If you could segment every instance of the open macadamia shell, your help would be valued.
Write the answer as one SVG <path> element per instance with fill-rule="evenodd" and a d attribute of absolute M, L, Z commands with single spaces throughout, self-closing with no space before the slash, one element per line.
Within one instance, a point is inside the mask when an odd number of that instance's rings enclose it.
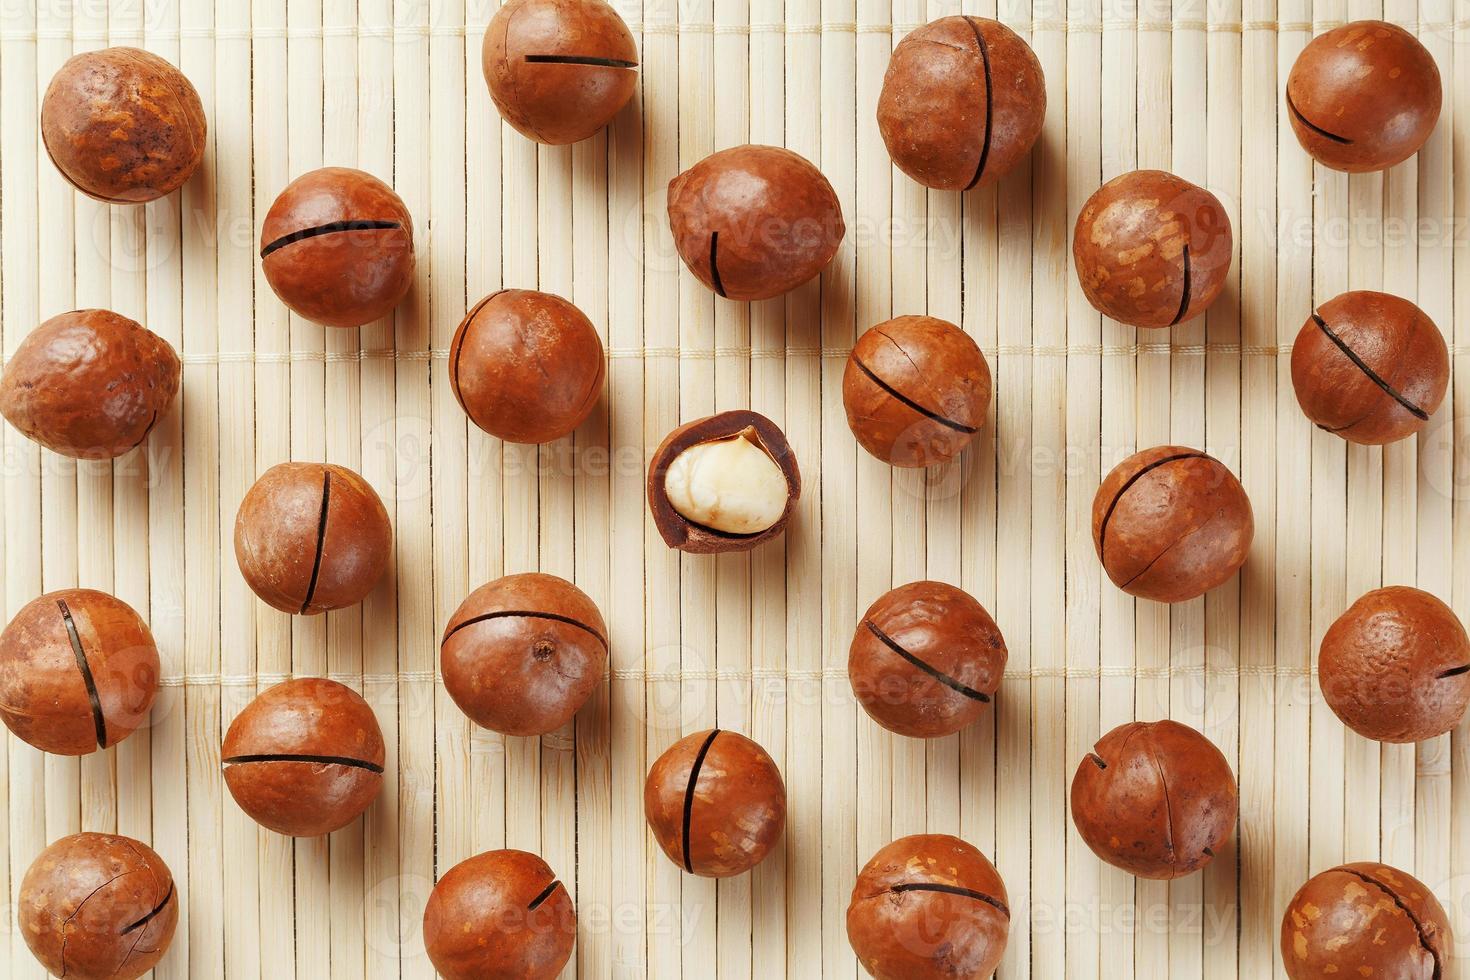
<path fill-rule="evenodd" d="M 1044 76 L 1037 56 L 1019 35 L 996 20 L 971 16 L 949 16 L 933 21 L 911 32 L 895 48 L 884 79 L 876 113 L 880 132 L 895 164 L 912 179 L 934 189 L 959 190 L 994 183 L 1027 156 L 1042 131 L 1047 102 Z"/>
<path fill-rule="evenodd" d="M 742 874 L 761 862 L 774 848 L 785 826 L 786 794 L 783 779 L 774 761 L 760 745 L 740 734 L 716 729 L 697 732 L 677 741 L 654 764 L 647 777 L 644 796 L 646 819 L 659 845 L 670 860 L 687 872 L 703 877 L 723 878 Z"/>
<path fill-rule="evenodd" d="M 675 245 L 684 263 L 699 280 L 722 297 L 743 301 L 767 299 L 784 294 L 817 276 L 831 262 L 846 232 L 838 196 L 824 175 L 806 159 L 782 147 L 745 145 L 716 152 L 674 178 L 668 186 L 668 214 Z"/>
<path fill-rule="evenodd" d="M 14 735 L 38 749 L 54 754 L 80 756 L 117 744 L 146 723 L 160 683 L 161 668 L 158 650 L 149 628 L 129 605 L 111 595 L 88 589 L 71 589 L 46 594 L 25 605 L 0 634 L 0 718 Z"/>
<path fill-rule="evenodd" d="M 412 219 L 403 201 L 389 186 L 368 173 L 350 168 L 328 167 L 306 173 L 289 184 L 276 199 L 263 222 L 260 242 L 263 271 L 276 296 L 295 313 L 322 326 L 348 328 L 374 322 L 394 310 L 413 284 L 415 261 Z"/>
<path fill-rule="evenodd" d="M 795 456 L 781 429 L 765 416 L 749 411 L 730 411 L 688 423 L 671 432 L 653 454 L 648 473 L 647 494 L 654 523 L 668 547 L 691 553 L 715 553 L 747 551 L 783 533 L 795 510 L 801 494 L 801 476 Z M 785 509 L 774 524 L 759 533 L 731 534 L 697 524 L 675 510 L 665 485 L 669 470 L 675 459 L 687 450 L 705 443 L 739 437 L 744 434 L 752 438 L 776 464 L 787 481 L 788 497 Z"/>
<path fill-rule="evenodd" d="M 171 943 L 179 916 L 179 899 L 173 876 L 162 858 L 145 843 L 122 836 L 84 833 L 59 839 L 40 854 L 21 880 L 16 916 L 27 946 L 51 975 L 69 980 L 134 980 L 151 970 L 162 960 Z"/>
<path fill-rule="evenodd" d="M 1076 221 L 1073 243 L 1075 265 L 1085 296 L 1096 310 L 1123 323 L 1146 328 L 1166 328 L 1200 316 L 1215 301 L 1225 285 L 1233 255 L 1233 233 L 1228 215 L 1214 194 L 1170 173 L 1154 169 L 1127 172 L 1103 185 L 1083 206 Z"/>
<path fill-rule="evenodd" d="M 1349 23 L 1324 33 L 1310 41 L 1297 57 L 1286 82 L 1286 104 L 1292 127 L 1303 148 L 1320 163 L 1335 170 L 1351 172 L 1382 171 L 1411 157 L 1422 147 L 1434 129 L 1441 110 L 1442 92 L 1440 73 L 1430 52 L 1411 33 L 1396 25 L 1373 19 Z"/>
<path fill-rule="evenodd" d="M 575 944 L 577 919 L 569 893 L 550 867 L 537 855 L 517 850 L 497 850 L 479 854 L 454 866 L 441 877 L 429 898 L 422 922 L 426 949 L 435 970 L 446 980 L 555 980 L 569 961 Z"/>
<path fill-rule="evenodd" d="M 978 849 L 956 837 L 938 834 L 903 837 L 880 849 L 859 873 L 845 918 L 850 944 L 866 971 L 879 980 L 920 980 L 924 978 L 991 978 L 1008 943 L 1010 916 L 1006 886 L 994 866 Z"/>
<path fill-rule="evenodd" d="M 530 573 L 507 576 L 476 589 L 461 605 L 447 625 L 441 645 L 441 666 L 445 688 L 455 702 L 477 725 L 508 735 L 535 736 L 553 732 L 568 723 L 602 681 L 608 660 L 607 627 L 594 602 L 572 583 L 553 575 Z"/>
<path fill-rule="evenodd" d="M 1405 438 L 1422 430 L 1442 402 L 1449 384 L 1450 366 L 1446 341 L 1436 324 L 1413 302 L 1385 293 L 1372 291 L 1350 291 L 1323 304 L 1307 319 L 1292 348 L 1291 377 L 1299 404 L 1312 423 L 1357 444 L 1379 445 Z"/>
<path fill-rule="evenodd" d="M 324 679 L 302 678 L 281 683 L 260 694 L 231 723 L 222 748 L 225 782 L 237 804 L 254 820 L 274 832 L 295 837 L 316 837 L 341 829 L 365 811 L 381 791 L 386 751 L 379 724 L 370 706 L 360 695 L 340 683 Z"/>
<path fill-rule="evenodd" d="M 41 136 L 48 155 L 69 183 L 90 197 L 112 204 L 138 204 L 161 198 L 182 186 L 200 166 L 206 147 L 207 124 L 199 95 L 187 78 L 173 65 L 154 54 L 134 47 L 113 47 L 77 54 L 66 61 L 49 83 L 41 108 Z"/>
<path fill-rule="evenodd" d="M 1131 595 L 1162 602 L 1179 602 L 1197 597 L 1229 580 L 1246 560 L 1254 533 L 1253 512 L 1244 490 L 1233 473 L 1215 458 L 1187 447 L 1163 446 L 1136 453 L 1114 468 L 1100 486 L 1092 507 L 1093 540 L 1100 560 L 1112 583 Z"/>
<path fill-rule="evenodd" d="M 956 325 L 930 316 L 902 316 L 871 327 L 859 338 L 849 357 L 843 379 L 843 400 L 849 426 L 863 448 L 878 459 L 899 467 L 922 467 L 950 461 L 969 445 L 986 421 L 992 393 L 992 378 L 985 356 L 973 339 Z"/>
<path fill-rule="evenodd" d="M 1153 879 L 1173 879 L 1196 872 L 1209 863 L 1234 830 L 1238 811 L 1238 791 L 1235 777 L 1221 751 L 1203 735 L 1188 726 L 1167 720 L 1154 723 L 1134 722 L 1118 727 L 1103 737 L 1079 765 L 1071 787 L 1071 811 L 1078 833 L 1100 859 L 1136 876 Z"/>
<path fill-rule="evenodd" d="M 942 582 L 921 581 L 895 588 L 877 600 L 867 611 L 856 630 L 849 652 L 848 673 L 856 697 L 870 716 L 885 729 L 910 737 L 933 738 L 951 735 L 982 717 L 1002 680 L 1008 654 L 1001 631 L 983 606 L 966 592 Z"/>
<path fill-rule="evenodd" d="M 461 407 L 476 425 L 493 436 L 515 443 L 544 443 L 569 435 L 592 413 L 602 392 L 605 375 L 605 357 L 601 340 L 591 321 L 573 304 L 553 294 L 526 290 L 502 290 L 481 300 L 465 317 L 452 339 L 449 362 L 450 380 Z"/>
<path fill-rule="evenodd" d="M 1390 743 L 1414 743 L 1446 734 L 1458 725 L 1470 703 L 1470 636 L 1452 610 L 1435 596 L 1414 588 L 1398 586 L 1373 590 L 1356 601 L 1324 634 L 1319 657 L 1319 682 L 1326 701 L 1343 723 L 1364 737 Z"/>
<path fill-rule="evenodd" d="M 603 0 L 510 0 L 499 9 L 487 28 L 482 47 L 482 67 L 493 100 L 502 117 L 521 134 L 542 144 L 563 145 L 585 140 L 604 128 L 632 97 L 638 85 L 638 54 L 635 40 L 619 14 Z"/>
<path fill-rule="evenodd" d="M 1323 977 L 1434 980 L 1455 975 L 1452 964 L 1453 936 L 1447 914 L 1430 889 L 1411 875 L 1379 863 L 1353 863 L 1330 869 L 1310 879 L 1294 896 L 1282 920 L 1280 942 L 1284 966 L 1290 980 L 1319 980 Z"/>
<path fill-rule="evenodd" d="M 59 454 L 80 459 L 111 459 L 122 455 L 144 443 L 159 418 L 169 410 L 181 386 L 181 361 L 169 343 L 134 321 L 107 310 L 91 309 L 68 312 L 51 318 L 27 335 L 7 364 L 0 382 L 0 412 L 20 433 Z"/>

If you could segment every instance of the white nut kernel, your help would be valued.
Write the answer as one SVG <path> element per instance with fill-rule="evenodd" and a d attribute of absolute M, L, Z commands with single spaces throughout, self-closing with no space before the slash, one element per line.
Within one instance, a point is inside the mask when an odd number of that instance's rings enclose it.
<path fill-rule="evenodd" d="M 774 460 L 758 443 L 753 429 L 747 429 L 734 436 L 696 445 L 682 452 L 672 461 L 665 475 L 665 492 L 674 510 L 689 521 L 717 531 L 732 534 L 757 534 L 777 524 L 788 505 L 789 490 L 785 476 Z"/>

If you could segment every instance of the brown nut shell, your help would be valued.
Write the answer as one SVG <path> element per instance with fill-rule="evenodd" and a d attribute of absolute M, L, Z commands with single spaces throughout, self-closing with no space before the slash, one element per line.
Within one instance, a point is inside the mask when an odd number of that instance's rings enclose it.
<path fill-rule="evenodd" d="M 412 219 L 403 201 L 390 187 L 370 174 L 350 168 L 328 167 L 306 173 L 289 184 L 276 199 L 263 222 L 260 242 L 263 271 L 276 296 L 295 313 L 322 326 L 348 328 L 370 323 L 392 312 L 413 284 L 415 261 Z"/>
<path fill-rule="evenodd" d="M 1010 914 L 1005 885 L 996 869 L 978 849 L 958 838 L 946 835 L 916 835 L 899 839 L 880 849 L 859 873 L 845 918 L 850 944 L 866 971 L 879 980 L 919 980 L 949 978 L 980 980 L 991 977 L 1004 953 L 1009 936 Z"/>
<path fill-rule="evenodd" d="M 1002 679 L 1008 655 L 1001 631 L 981 604 L 964 591 L 942 582 L 920 581 L 893 589 L 870 606 L 857 628 L 850 647 L 848 673 L 855 695 L 869 715 L 887 730 L 914 738 L 935 738 L 950 735 L 975 722 L 985 713 Z"/>
<path fill-rule="evenodd" d="M 207 144 L 207 125 L 198 92 L 179 70 L 159 56 L 134 47 L 113 47 L 77 54 L 64 63 L 49 84 L 41 107 L 41 135 L 49 157 L 70 184 L 94 199 L 116 204 L 138 204 L 161 198 L 182 186 L 199 167 Z"/>
<path fill-rule="evenodd" d="M 1350 291 L 1327 302 L 1310 316 L 1293 344 L 1291 360 L 1292 381 L 1299 404 L 1312 423 L 1357 444 L 1379 445 L 1403 439 L 1422 430 L 1442 402 L 1448 388 L 1450 369 L 1448 349 L 1441 331 L 1420 308 L 1408 300 L 1378 291 Z"/>
<path fill-rule="evenodd" d="M 669 859 L 687 872 L 703 877 L 723 878 L 742 874 L 761 862 L 773 850 L 784 828 L 786 813 L 786 790 L 777 765 L 760 745 L 738 733 L 716 729 L 697 732 L 677 741 L 655 762 L 647 777 L 644 797 L 646 818 L 657 842 Z"/>
<path fill-rule="evenodd" d="M 1205 736 L 1185 725 L 1167 720 L 1154 723 L 1133 722 L 1119 727 L 1104 736 L 1078 767 L 1071 788 L 1071 813 L 1080 836 L 1100 859 L 1136 876 L 1153 879 L 1173 879 L 1196 872 L 1209 863 L 1234 830 L 1238 811 L 1237 783 L 1225 757 Z"/>
<path fill-rule="evenodd" d="M 375 491 L 362 477 L 347 468 L 330 464 L 290 462 L 273 466 L 246 492 L 237 515 L 234 534 L 235 554 L 245 580 L 261 600 L 286 613 L 309 615 L 350 606 L 366 598 L 382 577 L 392 556 L 392 530 L 387 511 Z"/>
<path fill-rule="evenodd" d="M 501 7 L 488 25 L 482 47 L 482 68 L 493 100 L 502 117 L 517 131 L 540 144 L 563 145 L 587 139 L 605 127 L 633 96 L 638 84 L 638 54 L 635 40 L 619 14 L 603 0 L 510 0 Z"/>
<path fill-rule="evenodd" d="M 171 943 L 179 916 L 178 893 L 170 870 L 158 854 L 142 842 L 125 837 L 84 832 L 55 841 L 36 858 L 20 884 L 16 918 L 28 947 L 50 974 L 70 980 L 135 980 L 161 962 Z"/>
<path fill-rule="evenodd" d="M 944 190 L 963 190 L 996 182 L 1028 155 L 1042 130 L 1047 102 L 1044 76 L 1037 56 L 1021 37 L 999 21 L 975 16 L 951 16 L 935 20 L 911 32 L 895 48 L 884 79 L 876 113 L 880 132 L 895 164 L 911 178 L 928 187 Z"/>
<path fill-rule="evenodd" d="M 1233 233 L 1228 215 L 1214 194 L 1172 174 L 1155 170 L 1137 170 L 1114 178 L 1093 194 L 1080 210 L 1074 231 L 1073 252 L 1077 273 L 1085 295 L 1095 310 L 1124 323 L 1147 328 L 1166 328 L 1199 316 L 1215 301 L 1225 285 L 1233 255 Z"/>
<path fill-rule="evenodd" d="M 1287 113 L 1299 143 L 1320 164 L 1339 171 L 1360 172 L 1385 170 L 1416 154 L 1433 132 L 1441 110 L 1442 92 L 1440 73 L 1431 54 L 1412 34 L 1397 25 L 1373 20 L 1351 22 L 1322 34 L 1310 41 L 1297 57 L 1286 82 Z"/>
<path fill-rule="evenodd" d="M 1396 586 L 1371 591 L 1356 601 L 1324 634 L 1319 657 L 1319 682 L 1326 701 L 1343 723 L 1364 737 L 1391 743 L 1414 743 L 1442 735 L 1456 728 L 1470 703 L 1470 636 L 1452 610 L 1435 596 L 1414 588 Z"/>
<path fill-rule="evenodd" d="M 80 756 L 117 744 L 146 723 L 160 683 L 161 669 L 158 649 L 149 628 L 126 602 L 96 590 L 70 589 L 45 594 L 24 606 L 0 634 L 0 718 L 14 735 L 36 748 L 54 754 Z"/>
<path fill-rule="evenodd" d="M 507 576 L 480 587 L 463 602 L 448 623 L 441 644 L 441 666 L 445 688 L 458 706 L 478 725 L 507 735 L 536 736 L 555 731 L 570 721 L 602 681 L 608 659 L 607 628 L 593 600 L 570 582 L 552 575 L 531 573 Z"/>
<path fill-rule="evenodd" d="M 573 304 L 553 294 L 526 290 L 502 290 L 481 300 L 464 318 L 454 336 L 449 359 L 450 380 L 461 407 L 476 425 L 493 436 L 515 443 L 542 443 L 561 438 L 575 430 L 592 413 L 603 390 L 605 359 L 601 340 L 591 321 Z"/>
<path fill-rule="evenodd" d="M 443 875 L 432 892 L 424 914 L 423 931 L 428 956 L 443 980 L 555 980 L 570 959 L 576 939 L 576 914 L 570 896 L 551 868 L 538 856 L 518 850 L 498 850 L 479 854 L 456 865 Z"/>
<path fill-rule="evenodd" d="M 1293 980 L 1318 980 L 1323 977 L 1370 978 L 1381 980 L 1431 980 L 1453 976 L 1453 936 L 1448 917 L 1431 890 L 1413 876 L 1383 864 L 1352 863 L 1328 870 L 1310 879 L 1293 897 L 1282 920 L 1280 940 L 1286 975 Z"/>
<path fill-rule="evenodd" d="M 107 459 L 121 456 L 144 442 L 158 419 L 170 409 L 181 383 L 181 361 L 169 343 L 134 321 L 107 310 L 88 309 L 63 313 L 44 322 L 23 339 L 0 379 L 0 414 L 29 438 L 62 455 L 82 459 Z"/>
<path fill-rule="evenodd" d="M 1222 463 L 1199 451 L 1180 446 L 1162 446 L 1136 453 L 1114 468 L 1100 486 L 1094 500 L 1092 514 L 1093 539 L 1099 558 L 1112 583 L 1131 595 L 1162 602 L 1178 602 L 1194 598 L 1226 582 L 1246 561 L 1254 532 L 1252 507 L 1238 479 Z"/>
<path fill-rule="evenodd" d="M 736 410 L 689 422 L 670 433 L 655 451 L 651 459 L 647 482 L 647 495 L 653 520 L 667 546 L 689 553 L 706 554 L 748 551 L 784 532 L 797 506 L 801 491 L 801 476 L 795 456 L 781 429 L 760 413 Z M 753 429 L 756 442 L 777 465 L 786 479 L 789 495 L 785 510 L 775 524 L 763 531 L 753 534 L 733 534 L 702 526 L 689 520 L 675 510 L 664 486 L 670 465 L 681 453 L 695 446 L 733 437 Z"/>
<path fill-rule="evenodd" d="M 992 378 L 984 354 L 970 336 L 952 323 L 929 316 L 903 316 L 873 326 L 860 337 L 848 359 L 843 380 L 843 400 L 849 426 L 862 446 L 874 457 L 899 467 L 923 467 L 946 462 L 959 454 L 972 441 L 985 422 L 992 394 Z"/>
<path fill-rule="evenodd" d="M 743 302 L 777 297 L 816 277 L 831 262 L 846 232 L 838 196 L 824 175 L 806 159 L 782 147 L 743 145 L 716 152 L 674 178 L 668 186 L 668 216 L 676 247 L 688 270 L 718 295 Z"/>
<path fill-rule="evenodd" d="M 324 679 L 302 678 L 281 683 L 260 694 L 231 722 L 221 750 L 225 781 L 236 803 L 254 820 L 274 832 L 295 837 L 316 837 L 341 829 L 362 814 L 380 793 L 386 753 L 382 733 L 372 709 L 360 695 L 340 683 Z"/>

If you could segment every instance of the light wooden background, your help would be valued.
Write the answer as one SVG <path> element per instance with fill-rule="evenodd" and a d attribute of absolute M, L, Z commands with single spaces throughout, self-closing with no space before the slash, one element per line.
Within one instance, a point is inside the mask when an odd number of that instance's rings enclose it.
<path fill-rule="evenodd" d="M 1346 860 L 1385 859 L 1433 884 L 1470 941 L 1470 730 L 1417 747 L 1381 747 L 1344 733 L 1311 680 L 1316 640 L 1353 597 L 1381 583 L 1416 583 L 1470 610 L 1470 333 L 1470 229 L 1470 61 L 1467 1 L 1036 0 L 999 11 L 1034 44 L 1047 74 L 1051 111 L 1034 161 L 995 190 L 932 195 L 891 170 L 873 121 L 880 80 L 895 39 L 960 3 L 893 0 L 621 0 L 643 51 L 641 95 L 605 135 L 570 149 L 538 149 L 497 121 L 479 71 L 485 0 L 0 0 L 0 324 L 6 354 L 43 318 L 75 307 L 106 306 L 141 320 L 182 350 L 185 393 L 146 447 L 114 463 L 72 465 L 5 430 L 1 486 L 6 614 L 43 591 L 80 584 L 114 590 L 152 621 L 168 675 L 150 730 L 82 762 L 43 756 L 10 738 L 0 759 L 0 876 L 9 892 L 48 841 L 87 828 L 150 839 L 171 865 L 188 902 L 160 977 L 428 977 L 418 923 L 435 874 L 477 851 L 507 845 L 540 851 L 572 888 L 582 921 L 574 974 L 580 977 L 854 977 L 843 917 L 857 869 L 890 838 L 924 830 L 962 834 L 996 859 L 1017 914 L 1001 977 L 1279 978 L 1276 932 L 1282 907 L 1308 874 Z M 474 730 L 434 681 L 439 630 L 469 589 L 502 573 L 539 568 L 573 578 L 601 604 L 612 632 L 612 677 L 570 729 L 536 742 Z M 747 141 L 785 144 L 818 162 L 840 193 L 851 234 L 820 283 L 751 307 L 717 300 L 678 266 L 663 217 L 666 181 L 713 149 Z M 1095 861 L 1071 828 L 1064 803 L 1073 768 L 1101 733 L 1126 720 L 1170 716 L 1205 729 L 1240 770 L 1241 834 L 1205 873 L 1171 885 L 1138 882 Z M 180 64 L 202 94 L 213 137 L 201 174 L 177 197 L 137 209 L 104 207 L 71 193 L 38 143 L 37 107 L 50 75 L 74 50 L 139 43 Z M 217 757 L 223 727 L 258 689 L 288 675 L 326 673 L 362 688 L 390 743 L 385 793 L 364 820 L 326 840 L 294 842 L 257 829 L 223 792 Z M 1094 314 L 1069 270 L 1071 218 L 1101 180 L 1136 166 L 1165 167 L 1212 188 L 1231 210 L 1240 252 L 1231 285 L 1205 321 L 1143 335 Z M 1238 470 L 1255 505 L 1258 537 L 1243 575 L 1204 600 L 1168 607 L 1127 599 L 1101 576 L 1088 534 L 1099 475 L 1128 452 L 1169 440 L 1205 448 Z M 287 315 L 258 274 L 257 227 L 278 190 L 320 164 L 358 165 L 392 181 L 418 220 L 419 284 L 391 322 L 333 333 Z M 1452 394 L 1422 439 L 1381 450 L 1353 448 L 1308 426 L 1292 398 L 1286 354 L 1311 306 L 1352 285 L 1414 297 L 1450 336 L 1458 370 Z M 386 498 L 397 529 L 396 574 L 358 609 L 291 620 L 254 599 L 231 557 L 233 513 L 256 473 L 291 458 L 332 460 L 361 470 Z M 1004 628 L 1012 661 L 992 719 L 930 745 L 887 736 L 855 706 L 845 676 L 846 647 L 861 609 L 889 586 L 927 575 L 964 585 Z M 540 449 L 502 446 L 467 424 L 445 380 L 445 349 L 468 303 L 505 284 L 566 294 L 604 330 L 611 366 L 604 404 L 574 439 Z M 1423 154 L 1388 174 L 1348 177 L 1314 167 L 1292 138 L 1280 97 L 1288 66 L 1315 29 L 1380 14 L 1419 30 L 1444 72 L 1445 114 Z M 960 464 L 926 473 L 893 471 L 861 453 L 846 428 L 839 392 L 844 358 L 857 332 L 894 314 L 926 312 L 961 322 L 985 348 L 997 380 L 994 423 Z M 646 517 L 642 477 L 646 452 L 681 420 L 748 405 L 783 423 L 807 476 L 799 518 L 784 539 L 749 556 L 683 558 L 665 549 Z M 782 765 L 792 804 L 784 848 L 749 876 L 717 884 L 680 875 L 647 837 L 640 804 L 646 766 L 681 733 L 716 724 L 755 736 Z M 6 910 L 0 975 L 39 976 Z"/>

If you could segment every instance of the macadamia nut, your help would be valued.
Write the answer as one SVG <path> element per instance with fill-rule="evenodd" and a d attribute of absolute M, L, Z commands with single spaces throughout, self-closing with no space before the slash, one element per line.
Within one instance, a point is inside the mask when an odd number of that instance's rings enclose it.
<path fill-rule="evenodd" d="M 789 496 L 785 475 L 759 444 L 753 427 L 735 436 L 696 445 L 674 457 L 665 477 L 665 490 L 675 510 L 689 520 L 718 531 L 733 534 L 756 534 L 773 526 L 785 511 Z"/>
<path fill-rule="evenodd" d="M 1328 870 L 1310 879 L 1289 903 L 1281 925 L 1280 945 L 1287 976 L 1293 980 L 1320 980 L 1325 977 L 1351 978 L 1436 980 L 1455 975 L 1452 964 L 1453 936 L 1447 915 L 1432 891 L 1415 877 L 1384 864 L 1354 863 Z"/>
<path fill-rule="evenodd" d="M 423 930 L 426 950 L 435 969 L 445 980 L 555 980 L 571 957 L 576 938 L 576 914 L 567 889 L 540 857 L 527 852 L 509 849 L 486 852 L 465 860 L 444 873 L 431 894 L 424 913 Z"/>

